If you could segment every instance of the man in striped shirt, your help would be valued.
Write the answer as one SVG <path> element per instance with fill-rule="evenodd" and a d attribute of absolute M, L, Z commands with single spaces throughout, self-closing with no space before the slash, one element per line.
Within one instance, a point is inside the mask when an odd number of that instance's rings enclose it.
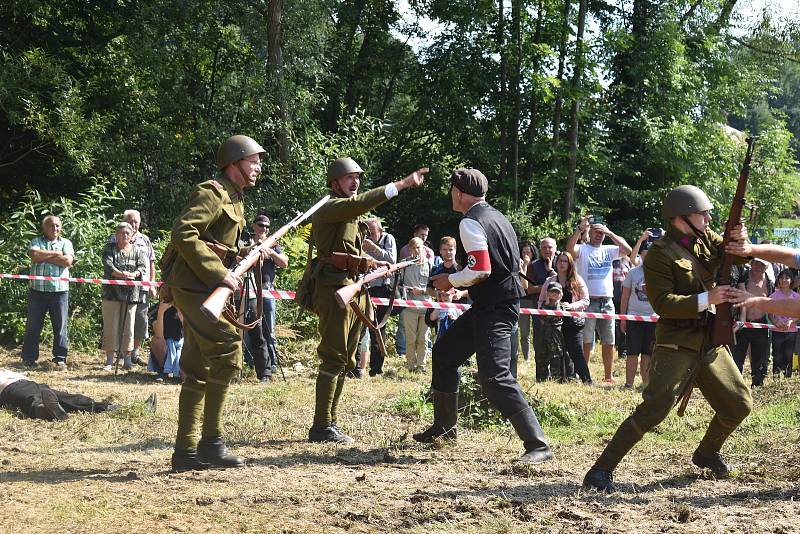
<path fill-rule="evenodd" d="M 39 356 L 39 343 L 45 315 L 49 314 L 53 330 L 53 360 L 60 369 L 66 369 L 68 307 L 69 287 L 66 281 L 31 280 L 28 302 L 26 328 L 21 356 L 25 366 L 34 367 Z M 43 236 L 33 239 L 28 249 L 28 255 L 32 261 L 30 274 L 34 276 L 69 277 L 69 267 L 74 263 L 74 250 L 70 240 L 60 237 L 62 226 L 60 218 L 54 215 L 48 215 L 42 222 Z"/>

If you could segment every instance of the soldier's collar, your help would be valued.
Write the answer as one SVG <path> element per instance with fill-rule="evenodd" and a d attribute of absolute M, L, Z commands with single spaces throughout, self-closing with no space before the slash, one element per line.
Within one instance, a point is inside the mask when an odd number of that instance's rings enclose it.
<path fill-rule="evenodd" d="M 670 225 L 666 232 L 666 236 L 686 248 L 690 250 L 692 246 L 701 241 L 693 234 L 686 234 L 677 229 L 674 225 Z"/>
<path fill-rule="evenodd" d="M 220 173 L 220 175 L 217 180 L 223 187 L 228 194 L 232 201 L 242 200 L 243 196 L 243 189 L 229 179 L 224 173 Z"/>

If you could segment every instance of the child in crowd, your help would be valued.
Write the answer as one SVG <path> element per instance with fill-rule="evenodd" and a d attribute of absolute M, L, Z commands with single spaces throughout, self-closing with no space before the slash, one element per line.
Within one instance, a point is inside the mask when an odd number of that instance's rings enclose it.
<path fill-rule="evenodd" d="M 423 371 L 425 367 L 428 327 L 424 320 L 426 311 L 424 308 L 409 308 L 403 310 L 401 316 L 403 323 L 406 340 L 406 364 L 408 370 L 415 372 Z M 425 260 L 423 242 L 420 238 L 414 237 L 409 242 L 409 253 L 413 256 L 421 257 L 420 263 L 407 267 L 404 273 L 404 285 L 406 293 L 406 300 L 429 301 L 430 297 L 426 293 L 430 272 L 430 262 Z"/>
<path fill-rule="evenodd" d="M 797 333 L 797 322 L 795 318 L 770 314 L 770 319 L 775 327 L 772 333 L 773 375 L 776 376 L 782 373 L 787 377 L 791 377 L 793 369 L 793 355 Z M 790 289 L 795 281 L 794 273 L 789 269 L 783 269 L 777 277 L 774 291 L 769 297 L 774 300 L 785 299 L 795 300 L 800 299 L 800 295 Z"/>
<path fill-rule="evenodd" d="M 445 292 L 437 290 L 430 281 L 433 276 L 441 274 L 452 274 L 458 272 L 461 268 L 455 260 L 457 245 L 456 241 L 453 237 L 445 236 L 440 239 L 439 252 L 442 261 L 431 269 L 427 290 L 427 294 L 432 297 L 438 302 L 462 302 L 468 295 L 468 291 L 453 288 Z M 462 312 L 455 309 L 433 309 L 428 312 L 429 320 L 428 324 L 436 324 L 436 337 L 437 341 Z"/>
<path fill-rule="evenodd" d="M 543 315 L 541 319 L 543 340 L 542 345 L 550 360 L 550 376 L 558 378 L 560 382 L 566 381 L 569 375 L 566 369 L 567 357 L 565 350 L 565 343 L 562 331 L 563 318 L 559 316 Z M 563 288 L 559 282 L 550 282 L 546 288 L 547 294 L 545 302 L 539 308 L 546 310 L 564 310 L 562 303 Z"/>
<path fill-rule="evenodd" d="M 158 373 L 156 381 L 161 382 L 170 377 L 177 383 L 181 382 L 180 357 L 184 340 L 183 335 L 182 317 L 179 311 L 171 304 L 161 302 L 158 307 L 157 317 L 153 325 L 154 334 L 151 343 L 150 357 L 148 363 L 148 370 Z"/>

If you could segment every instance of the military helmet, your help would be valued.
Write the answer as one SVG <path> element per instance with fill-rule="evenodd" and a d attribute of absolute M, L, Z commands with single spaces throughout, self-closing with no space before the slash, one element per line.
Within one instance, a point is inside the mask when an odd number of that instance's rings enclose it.
<path fill-rule="evenodd" d="M 224 141 L 217 150 L 216 159 L 217 169 L 222 170 L 230 164 L 255 154 L 262 154 L 266 153 L 264 148 L 250 137 L 243 135 L 234 135 Z"/>
<path fill-rule="evenodd" d="M 334 180 L 349 173 L 357 173 L 364 174 L 363 169 L 351 158 L 346 157 L 342 158 L 338 158 L 329 165 L 327 172 L 327 181 L 329 184 Z"/>
<path fill-rule="evenodd" d="M 681 185 L 669 192 L 665 198 L 662 208 L 662 216 L 666 219 L 710 210 L 714 207 L 705 193 L 697 187 L 692 185 Z"/>

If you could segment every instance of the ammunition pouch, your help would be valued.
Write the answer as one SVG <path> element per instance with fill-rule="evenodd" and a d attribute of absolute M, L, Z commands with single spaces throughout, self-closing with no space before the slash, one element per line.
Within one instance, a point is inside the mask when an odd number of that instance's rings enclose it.
<path fill-rule="evenodd" d="M 316 277 L 317 266 L 319 262 L 319 258 L 312 258 L 307 264 L 302 277 L 296 289 L 295 303 L 302 309 L 318 315 L 314 305 L 314 294 L 316 290 L 316 286 L 317 282 Z"/>
<path fill-rule="evenodd" d="M 375 263 L 372 258 L 359 256 L 346 253 L 336 252 L 332 252 L 331 256 L 327 257 L 320 257 L 319 260 L 323 263 L 329 264 L 342 271 L 347 271 L 354 278 L 359 274 L 363 274 L 374 268 Z"/>
<path fill-rule="evenodd" d="M 229 268 L 236 263 L 236 254 L 230 251 L 228 247 L 216 241 L 212 241 L 202 240 L 206 245 L 220 260 L 226 268 Z"/>

